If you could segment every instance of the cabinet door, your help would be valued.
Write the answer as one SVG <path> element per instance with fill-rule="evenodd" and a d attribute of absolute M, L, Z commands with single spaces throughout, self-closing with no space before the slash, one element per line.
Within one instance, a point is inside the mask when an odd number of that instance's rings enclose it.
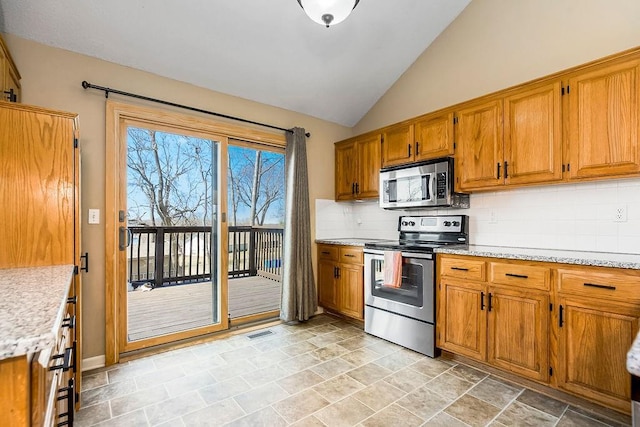
<path fill-rule="evenodd" d="M 359 319 L 363 319 L 364 302 L 363 275 L 363 265 L 339 264 L 339 276 L 338 287 L 340 291 L 340 311 L 348 316 Z"/>
<path fill-rule="evenodd" d="M 332 262 L 320 260 L 318 264 L 318 285 L 319 305 L 326 308 L 335 310 L 339 310 L 338 295 L 336 288 L 336 274 L 337 264 Z"/>
<path fill-rule="evenodd" d="M 414 159 L 417 161 L 425 160 L 448 156 L 454 154 L 453 145 L 454 132 L 453 119 L 453 112 L 449 112 L 432 116 L 428 116 L 421 119 L 414 124 L 415 136 L 415 154 Z"/>
<path fill-rule="evenodd" d="M 408 124 L 394 127 L 386 131 L 383 136 L 383 167 L 409 163 L 414 160 L 414 152 L 413 147 L 414 143 L 413 130 L 414 130 L 413 125 Z"/>
<path fill-rule="evenodd" d="M 570 177 L 574 179 L 635 173 L 640 171 L 640 157 L 638 140 L 640 129 L 638 114 L 640 107 L 640 60 L 633 60 L 621 64 L 611 65 L 577 75 L 569 80 L 569 127 Z"/>
<path fill-rule="evenodd" d="M 502 169 L 503 151 L 502 100 L 496 100 L 458 111 L 457 115 L 458 119 L 456 132 L 459 149 L 458 157 L 459 161 L 456 173 L 460 178 L 460 189 L 465 190 L 479 189 L 498 186 L 504 184 L 504 174 Z"/>
<path fill-rule="evenodd" d="M 355 187 L 357 170 L 356 157 L 355 141 L 350 141 L 335 144 L 335 201 L 346 200 L 352 200 L 355 195 Z"/>
<path fill-rule="evenodd" d="M 76 190 L 75 162 L 77 151 L 74 147 L 74 115 L 5 103 L 0 108 L 0 126 L 1 131 L 0 148 L 0 205 L 0 235 L 4 244 L 0 246 L 0 268 L 70 264 L 76 264 L 75 241 L 76 228 L 73 219 L 79 215 L 75 205 L 77 195 Z"/>
<path fill-rule="evenodd" d="M 367 198 L 377 198 L 379 194 L 379 176 L 382 158 L 381 151 L 381 136 L 378 134 L 367 138 L 359 139 L 356 146 L 357 152 L 358 174 L 356 193 L 356 198 L 360 199 Z"/>
<path fill-rule="evenodd" d="M 493 365 L 536 380 L 548 382 L 549 377 L 549 293 L 531 292 L 493 287 L 489 287 L 488 302 L 488 361 Z"/>
<path fill-rule="evenodd" d="M 438 320 L 440 324 L 439 340 L 440 348 L 479 360 L 486 360 L 486 313 L 484 285 L 473 283 L 451 281 L 447 279 L 442 281 L 440 291 L 440 315 Z"/>
<path fill-rule="evenodd" d="M 559 387 L 597 401 L 626 412 L 630 411 L 630 375 L 626 369 L 626 355 L 638 331 L 638 317 L 640 317 L 640 307 L 629 304 L 608 302 L 601 299 L 581 299 L 577 297 L 563 296 L 559 300 L 561 314 L 558 319 L 559 339 L 559 374 L 558 383 Z"/>
<path fill-rule="evenodd" d="M 561 83 L 558 81 L 541 87 L 533 88 L 528 88 L 505 98 L 504 103 L 504 140 L 505 154 L 504 173 L 507 184 L 523 184 L 558 181 L 562 179 L 561 87 Z"/>

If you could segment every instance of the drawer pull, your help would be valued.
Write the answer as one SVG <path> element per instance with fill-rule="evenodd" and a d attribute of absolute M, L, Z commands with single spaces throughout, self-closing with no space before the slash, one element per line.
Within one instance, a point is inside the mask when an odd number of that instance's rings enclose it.
<path fill-rule="evenodd" d="M 592 287 L 602 289 L 612 290 L 616 290 L 616 286 L 604 285 L 589 283 L 584 283 L 583 285 L 586 287 Z"/>
<path fill-rule="evenodd" d="M 515 274 L 509 273 L 505 273 L 505 276 L 517 278 L 528 279 L 528 276 L 526 275 Z"/>
<path fill-rule="evenodd" d="M 67 299 L 67 303 L 70 304 L 76 304 L 77 302 L 77 296 L 72 296 L 74 297 L 70 297 Z"/>
<path fill-rule="evenodd" d="M 64 362 L 60 365 L 56 365 L 49 368 L 50 371 L 58 370 L 61 369 L 66 372 L 72 367 L 73 351 L 73 347 L 69 347 L 65 349 L 64 354 L 52 356 L 52 359 L 58 359 L 62 358 Z"/>
<path fill-rule="evenodd" d="M 351 254 L 344 254 L 345 257 L 355 258 L 355 255 Z"/>
<path fill-rule="evenodd" d="M 68 327 L 69 329 L 73 329 L 75 328 L 76 320 L 76 316 L 74 315 L 67 318 L 63 319 L 62 327 Z"/>
<path fill-rule="evenodd" d="M 451 267 L 451 270 L 464 271 L 469 271 L 469 269 L 468 268 L 456 267 Z"/>
<path fill-rule="evenodd" d="M 57 424 L 57 427 L 66 426 L 71 426 L 74 424 L 75 396 L 75 389 L 74 378 L 68 380 L 68 386 L 58 389 L 58 393 L 67 393 L 64 395 L 57 397 L 57 401 L 67 400 L 67 412 L 59 414 L 58 418 L 66 418 L 66 420 Z"/>
<path fill-rule="evenodd" d="M 328 251 L 322 251 L 321 253 L 324 255 L 330 255 L 330 252 Z"/>

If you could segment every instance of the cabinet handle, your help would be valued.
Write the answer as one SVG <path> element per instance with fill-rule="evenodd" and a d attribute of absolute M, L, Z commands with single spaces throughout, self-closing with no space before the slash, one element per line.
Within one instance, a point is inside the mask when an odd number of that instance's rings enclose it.
<path fill-rule="evenodd" d="M 76 320 L 76 316 L 74 315 L 67 318 L 63 319 L 62 327 L 68 327 L 69 329 L 73 329 L 75 328 Z"/>
<path fill-rule="evenodd" d="M 491 312 L 492 308 L 492 294 L 490 293 L 488 293 L 488 311 Z"/>
<path fill-rule="evenodd" d="M 411 155 L 411 144 L 408 144 L 408 156 L 410 159 Z"/>
<path fill-rule="evenodd" d="M 589 283 L 584 283 L 583 285 L 586 287 L 592 287 L 602 289 L 612 290 L 616 290 L 616 286 L 604 285 Z"/>
<path fill-rule="evenodd" d="M 504 175 L 505 179 L 508 178 L 508 163 L 506 160 L 504 163 Z"/>
<path fill-rule="evenodd" d="M 61 369 L 66 372 L 72 367 L 73 347 L 69 347 L 65 349 L 64 354 L 52 356 L 52 359 L 56 359 L 63 358 L 63 363 L 60 365 L 56 365 L 49 368 L 50 371 L 58 370 Z"/>
<path fill-rule="evenodd" d="M 7 95 L 6 100 L 10 102 L 17 102 L 17 94 L 14 93 L 14 89 L 12 88 L 9 90 L 3 92 Z"/>
<path fill-rule="evenodd" d="M 328 251 L 322 251 L 320 252 L 324 255 L 330 255 L 330 252 Z"/>
<path fill-rule="evenodd" d="M 469 269 L 468 268 L 456 267 L 451 267 L 451 270 L 464 271 L 469 271 Z"/>
<path fill-rule="evenodd" d="M 415 155 L 418 156 L 419 154 L 419 141 L 416 141 L 415 144 L 416 148 L 415 149 Z"/>
<path fill-rule="evenodd" d="M 84 267 L 81 266 L 80 269 L 82 271 L 89 272 L 89 256 L 88 252 L 85 252 L 85 254 L 80 256 L 81 260 L 84 259 Z"/>
<path fill-rule="evenodd" d="M 500 170 L 501 165 L 498 161 L 497 166 L 497 179 L 500 179 L 501 175 Z"/>
<path fill-rule="evenodd" d="M 356 181 L 355 186 L 355 194 L 359 194 L 359 185 Z"/>
<path fill-rule="evenodd" d="M 59 394 L 66 392 L 65 395 L 57 397 L 57 401 L 67 400 L 67 412 L 59 414 L 58 418 L 66 418 L 66 420 L 57 424 L 57 427 L 66 426 L 71 426 L 74 424 L 75 396 L 75 385 L 74 380 L 72 377 L 68 382 L 68 386 L 58 389 Z"/>
<path fill-rule="evenodd" d="M 528 276 L 526 275 L 515 274 L 509 273 L 505 273 L 505 276 L 517 278 L 528 279 Z"/>
<path fill-rule="evenodd" d="M 559 308 L 559 327 L 563 327 L 563 312 L 564 310 L 562 305 L 560 305 Z"/>
<path fill-rule="evenodd" d="M 75 304 L 73 305 L 77 304 L 77 296 L 72 296 L 74 297 L 70 297 L 67 299 L 67 303 L 70 304 Z"/>
<path fill-rule="evenodd" d="M 336 278 L 340 278 L 340 268 L 338 267 L 336 267 L 336 274 L 337 272 Z"/>
<path fill-rule="evenodd" d="M 353 183 L 352 184 L 352 194 L 355 194 L 355 184 L 356 186 L 355 182 Z"/>
<path fill-rule="evenodd" d="M 485 306 L 485 302 L 484 300 L 485 296 L 484 292 L 481 292 L 481 311 L 484 310 Z"/>
<path fill-rule="evenodd" d="M 345 257 L 355 258 L 355 255 L 351 254 L 344 254 Z"/>

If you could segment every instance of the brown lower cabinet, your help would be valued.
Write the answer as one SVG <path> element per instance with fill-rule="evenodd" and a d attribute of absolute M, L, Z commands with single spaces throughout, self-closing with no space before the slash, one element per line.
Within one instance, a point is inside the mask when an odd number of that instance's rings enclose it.
<path fill-rule="evenodd" d="M 319 244 L 318 249 L 318 289 L 319 305 L 326 309 L 360 320 L 364 320 L 364 304 L 363 275 L 364 271 L 363 258 L 363 251 L 361 247 L 335 245 Z"/>
<path fill-rule="evenodd" d="M 493 366 L 599 403 L 625 413 L 630 413 L 631 378 L 626 369 L 626 354 L 638 332 L 640 313 L 640 271 L 600 267 L 592 267 L 440 254 L 438 258 L 438 283 L 437 290 L 438 306 L 437 345 L 442 349 L 487 363 Z"/>
<path fill-rule="evenodd" d="M 34 353 L 18 356 L 0 361 L 0 412 L 3 416 L 3 426 L 21 427 L 38 426 L 48 427 L 53 426 L 73 426 L 76 399 L 77 357 L 75 353 L 77 346 L 75 326 L 75 300 L 72 290 L 67 301 L 63 317 L 56 327 L 56 341 L 52 348 Z"/>

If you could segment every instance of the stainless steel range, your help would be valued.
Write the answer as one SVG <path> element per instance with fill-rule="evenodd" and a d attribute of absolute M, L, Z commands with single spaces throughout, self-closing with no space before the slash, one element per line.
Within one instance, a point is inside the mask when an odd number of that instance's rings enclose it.
<path fill-rule="evenodd" d="M 435 277 L 434 248 L 454 244 L 468 244 L 468 217 L 464 215 L 449 215 L 445 216 L 404 216 L 399 218 L 399 240 L 391 241 L 378 241 L 365 244 L 364 254 L 365 264 L 365 331 L 371 334 L 432 357 L 438 356 L 435 341 Z"/>

